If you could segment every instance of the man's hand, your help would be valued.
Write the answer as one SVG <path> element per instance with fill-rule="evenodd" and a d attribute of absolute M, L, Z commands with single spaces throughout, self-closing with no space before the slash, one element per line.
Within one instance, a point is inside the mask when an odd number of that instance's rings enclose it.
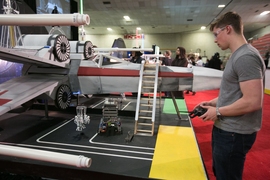
<path fill-rule="evenodd" d="M 201 105 L 203 109 L 204 108 L 207 109 L 206 114 L 205 112 L 202 116 L 198 117 L 200 118 L 204 121 L 216 121 L 218 119 L 216 113 L 216 107 L 205 105 Z"/>

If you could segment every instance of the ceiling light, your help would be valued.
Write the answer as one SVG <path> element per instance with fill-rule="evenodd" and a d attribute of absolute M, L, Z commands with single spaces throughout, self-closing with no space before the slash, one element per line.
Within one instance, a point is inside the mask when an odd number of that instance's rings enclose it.
<path fill-rule="evenodd" d="M 112 29 L 111 28 L 107 28 L 108 31 L 112 31 Z"/>
<path fill-rule="evenodd" d="M 202 31 L 203 30 L 207 28 L 205 26 L 201 26 Z"/>
<path fill-rule="evenodd" d="M 226 6 L 222 4 L 217 6 L 219 7 L 217 8 L 222 8 Z"/>
<path fill-rule="evenodd" d="M 130 17 L 128 16 L 124 16 L 123 18 L 128 21 L 130 20 Z"/>
<path fill-rule="evenodd" d="M 261 15 L 265 15 L 269 13 L 270 13 L 270 11 L 265 11 L 260 14 Z"/>
<path fill-rule="evenodd" d="M 135 28 L 138 30 L 141 30 L 141 28 L 139 27 Z"/>

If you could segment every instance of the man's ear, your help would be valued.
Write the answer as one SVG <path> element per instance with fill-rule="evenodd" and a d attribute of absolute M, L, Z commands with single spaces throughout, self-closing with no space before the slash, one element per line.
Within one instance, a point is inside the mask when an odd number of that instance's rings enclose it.
<path fill-rule="evenodd" d="M 226 30 L 226 33 L 229 34 L 233 31 L 233 27 L 230 25 L 228 25 L 225 30 Z"/>

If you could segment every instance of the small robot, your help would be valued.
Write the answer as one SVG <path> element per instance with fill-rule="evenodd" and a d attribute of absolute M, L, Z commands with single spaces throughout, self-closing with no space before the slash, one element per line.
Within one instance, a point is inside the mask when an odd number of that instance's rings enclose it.
<path fill-rule="evenodd" d="M 120 118 L 118 116 L 118 103 L 119 103 L 116 99 L 110 98 L 106 98 L 103 107 L 103 115 L 100 121 L 98 132 L 101 135 L 106 134 L 106 136 L 114 135 L 118 134 L 122 134 L 122 130 Z"/>
<path fill-rule="evenodd" d="M 103 118 L 102 117 L 100 121 L 98 133 L 101 135 L 111 136 L 114 135 L 122 134 L 122 129 L 121 125 L 120 118 L 114 117 L 115 118 L 110 118 L 109 120 L 105 122 Z"/>
<path fill-rule="evenodd" d="M 90 122 L 90 116 L 86 115 L 86 108 L 87 110 L 86 106 L 78 106 L 76 107 L 77 115 L 75 117 L 74 122 L 77 126 L 76 131 L 81 131 L 85 128 L 85 124 L 89 124 Z"/>

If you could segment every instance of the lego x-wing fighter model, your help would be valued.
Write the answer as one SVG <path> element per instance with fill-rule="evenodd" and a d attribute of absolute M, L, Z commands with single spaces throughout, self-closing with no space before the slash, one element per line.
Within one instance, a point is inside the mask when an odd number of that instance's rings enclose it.
<path fill-rule="evenodd" d="M 92 61 L 88 60 L 93 54 L 94 49 L 91 41 L 69 41 L 65 36 L 61 35 L 25 35 L 21 37 L 23 45 L 18 45 L 12 48 L 0 47 L 0 58 L 7 61 L 23 63 L 24 65 L 22 76 L 8 81 L 0 85 L 0 115 L 34 98 L 40 97 L 53 99 L 57 107 L 61 109 L 66 109 L 70 103 L 72 94 L 97 94 L 117 92 L 138 92 L 139 79 L 141 68 L 144 64 L 136 64 L 105 54 L 98 54 Z M 158 85 L 158 91 L 172 91 L 191 90 L 195 91 L 219 88 L 222 71 L 199 67 L 188 68 L 168 66 L 160 66 L 158 75 L 161 79 Z M 12 20 L 16 16 L 21 17 L 20 26 L 24 22 L 28 22 L 24 25 L 30 25 L 28 16 L 20 15 L 13 16 L 7 16 L 4 25 L 14 25 Z M 76 19 L 83 19 L 82 24 L 88 24 L 86 15 L 81 15 L 78 14 L 69 16 L 61 16 L 64 23 L 66 18 Z M 39 17 L 45 22 L 47 17 L 40 15 L 35 15 Z M 0 20 L 4 19 L 5 15 L 0 15 Z M 53 17 L 49 17 L 47 21 L 51 21 Z M 145 49 L 135 49 L 142 52 Z M 42 25 L 39 21 L 38 25 Z M 58 14 L 55 15 L 58 19 Z M 34 20 L 32 25 L 35 25 Z"/>

